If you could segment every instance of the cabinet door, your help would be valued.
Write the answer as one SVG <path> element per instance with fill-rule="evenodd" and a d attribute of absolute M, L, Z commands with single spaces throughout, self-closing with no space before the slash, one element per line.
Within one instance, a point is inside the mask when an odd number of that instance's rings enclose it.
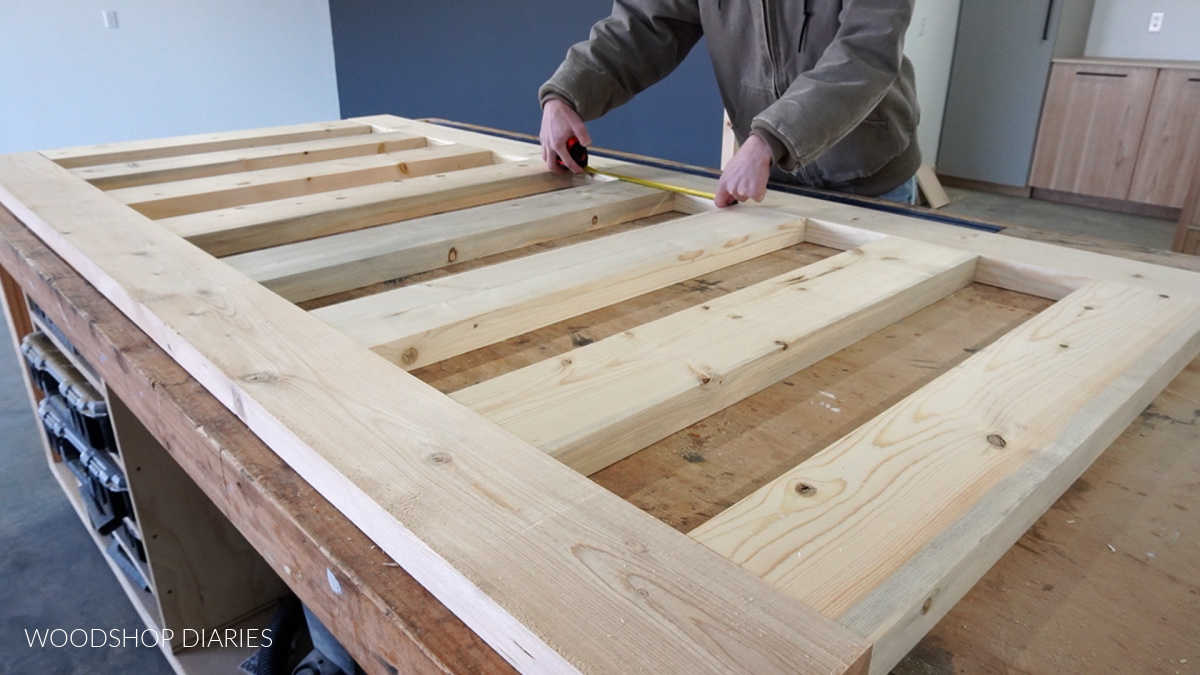
<path fill-rule="evenodd" d="M 1059 63 L 1053 66 L 1042 116 L 1030 184 L 1034 187 L 1106 198 L 1127 200 L 1158 69 L 1092 64 Z"/>
<path fill-rule="evenodd" d="M 1200 70 L 1164 69 L 1159 75 L 1148 115 L 1129 198 L 1133 201 L 1179 208 L 1183 206 L 1190 184 L 1190 172 L 1200 158 Z"/>

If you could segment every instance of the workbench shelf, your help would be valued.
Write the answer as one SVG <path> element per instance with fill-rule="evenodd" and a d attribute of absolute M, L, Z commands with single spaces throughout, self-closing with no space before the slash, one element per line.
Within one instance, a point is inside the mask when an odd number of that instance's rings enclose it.
<path fill-rule="evenodd" d="M 179 467 L 74 347 L 69 336 L 5 275 L 7 317 L 19 358 L 26 355 L 26 382 L 31 404 L 40 421 L 40 431 L 49 468 L 146 627 L 154 632 L 153 644 L 168 629 L 175 639 L 157 644 L 178 673 L 231 673 L 256 650 L 195 646 L 199 633 L 184 632 L 267 626 L 275 603 L 287 589 L 262 561 L 246 560 L 252 549 Z M 111 474 L 115 467 L 120 477 L 107 479 L 104 484 L 119 482 L 123 487 L 107 493 L 107 501 L 120 502 L 100 522 L 82 481 L 100 481 L 89 467 L 68 468 L 65 447 L 77 461 L 83 452 L 100 456 Z M 77 403 L 47 407 L 48 400 L 68 395 L 68 388 L 80 393 L 96 416 L 90 419 L 74 414 Z M 47 363 L 53 377 L 31 365 L 30 354 Z M 212 565 L 211 570 L 198 569 L 198 565 Z"/>
<path fill-rule="evenodd" d="M 141 331 L 217 412 L 171 414 L 206 438 L 256 436 L 239 450 L 167 451 L 204 490 L 369 672 L 393 672 L 416 662 L 445 673 L 478 668 L 532 672 L 726 672 L 885 673 L 898 663 L 1165 389 L 1200 372 L 1200 274 L 775 192 L 763 202 L 719 210 L 706 200 L 613 179 L 549 173 L 533 144 L 389 116 L 0 157 L 0 202 Z M 323 520 L 352 523 L 366 536 L 326 568 L 308 532 Z M 712 179 L 598 157 L 601 170 L 706 191 Z M 321 497 L 321 517 L 291 510 L 281 523 L 260 521 L 297 498 L 271 493 L 265 477 Z M 421 609 L 399 609 L 362 576 L 420 585 Z M 371 573 L 348 559 L 387 554 Z M 184 442 L 171 420 L 157 433 Z M 431 643 L 427 626 L 452 626 Z"/>

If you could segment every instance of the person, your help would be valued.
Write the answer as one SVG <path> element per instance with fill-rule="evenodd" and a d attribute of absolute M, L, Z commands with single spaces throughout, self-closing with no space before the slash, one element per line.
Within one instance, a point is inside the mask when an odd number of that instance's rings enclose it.
<path fill-rule="evenodd" d="M 706 39 L 718 88 L 740 147 L 723 170 L 716 193 L 717 207 L 750 200 L 761 201 L 770 179 L 911 203 L 921 158 L 915 134 L 919 116 L 912 64 L 903 54 L 904 34 L 910 22 L 915 0 L 615 0 L 611 15 L 593 26 L 589 39 L 571 46 L 563 63 L 538 92 L 543 111 L 540 135 L 544 159 L 552 172 L 583 171 L 570 157 L 565 143 L 573 136 L 586 146 L 592 143 L 584 122 L 598 118 L 671 73 L 703 35 Z"/>

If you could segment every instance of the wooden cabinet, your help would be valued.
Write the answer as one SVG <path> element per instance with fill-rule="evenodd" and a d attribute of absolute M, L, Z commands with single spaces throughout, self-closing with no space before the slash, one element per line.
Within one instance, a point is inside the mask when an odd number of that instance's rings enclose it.
<path fill-rule="evenodd" d="M 1034 187 L 1091 196 L 1125 200 L 1128 196 L 1158 70 L 1149 68 L 1069 63 L 1055 65 L 1052 70 L 1041 122 L 1030 183 Z"/>
<path fill-rule="evenodd" d="M 1174 209 L 1182 207 L 1189 187 L 1191 171 L 1200 152 L 1200 69 L 1150 64 L 1094 62 L 1082 59 L 1056 61 L 1051 74 L 1041 120 L 1030 185 L 1038 189 Z"/>
<path fill-rule="evenodd" d="M 1191 184 L 1186 197 L 1179 222 L 1173 250 L 1194 255 L 1200 255 L 1200 156 L 1193 163 L 1194 168 L 1191 174 Z"/>
<path fill-rule="evenodd" d="M 1129 197 L 1131 201 L 1179 208 L 1183 206 L 1189 189 L 1188 171 L 1200 161 L 1200 68 L 1194 70 L 1176 69 L 1164 69 L 1159 74 L 1150 107 Z"/>

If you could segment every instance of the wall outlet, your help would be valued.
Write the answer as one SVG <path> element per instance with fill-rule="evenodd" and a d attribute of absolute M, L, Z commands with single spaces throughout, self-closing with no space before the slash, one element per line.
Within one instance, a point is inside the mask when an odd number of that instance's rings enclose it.
<path fill-rule="evenodd" d="M 1155 12 L 1151 14 L 1148 31 L 1154 33 L 1161 32 L 1164 16 L 1164 12 Z"/>
<path fill-rule="evenodd" d="M 108 29 L 116 29 L 119 27 L 117 13 L 115 10 L 104 10 L 102 13 L 104 27 Z"/>

